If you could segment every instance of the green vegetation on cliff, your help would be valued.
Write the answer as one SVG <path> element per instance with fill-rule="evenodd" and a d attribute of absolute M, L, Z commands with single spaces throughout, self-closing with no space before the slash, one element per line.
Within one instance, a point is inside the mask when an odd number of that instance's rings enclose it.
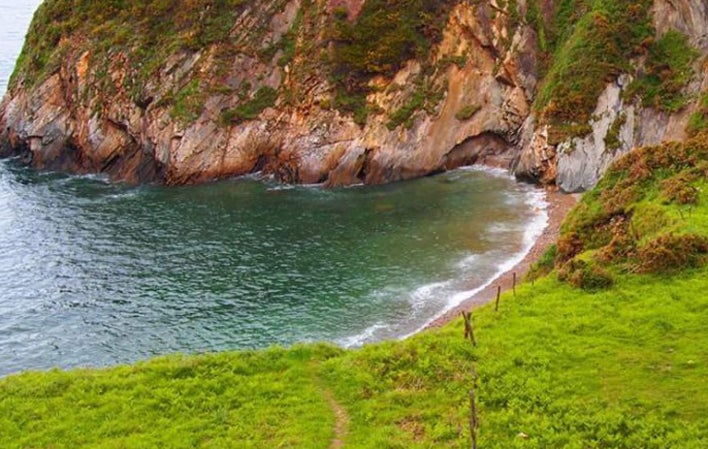
<path fill-rule="evenodd" d="M 627 94 L 631 97 L 638 96 L 644 106 L 670 112 L 678 111 L 687 104 L 688 99 L 682 92 L 694 74 L 691 65 L 699 53 L 689 45 L 686 36 L 674 30 L 670 30 L 659 39 L 651 42 L 647 49 L 648 53 L 644 69 L 641 73 L 629 87 Z"/>
<path fill-rule="evenodd" d="M 162 0 L 141 1 L 105 0 L 101 1 L 47 0 L 39 6 L 26 37 L 26 41 L 11 81 L 11 88 L 20 78 L 30 87 L 60 67 L 68 51 L 92 50 L 92 61 L 96 64 L 107 63 L 120 52 L 124 51 L 131 62 L 139 67 L 135 87 L 142 87 L 171 54 L 179 50 L 197 50 L 227 39 L 237 18 L 246 4 L 245 0 L 166 1 Z M 82 43 L 82 49 L 71 48 L 78 42 Z"/>
<path fill-rule="evenodd" d="M 708 396 L 708 331 L 704 323 L 708 306 L 708 203 L 704 194 L 708 186 L 708 136 L 704 134 L 690 141 L 636 150 L 619 160 L 595 189 L 587 194 L 566 220 L 558 244 L 535 266 L 536 281 L 503 296 L 499 313 L 489 306 L 473 312 L 477 347 L 463 339 L 461 321 L 399 342 L 387 342 L 349 351 L 318 345 L 264 351 L 159 358 L 130 367 L 23 374 L 0 380 L 0 446 L 4 448 L 116 448 L 125 447 L 216 448 L 283 447 L 328 448 L 336 438 L 347 448 L 469 448 L 469 390 L 475 385 L 479 417 L 479 448 L 705 448 L 708 441 Z"/>
<path fill-rule="evenodd" d="M 701 132 L 708 131 L 708 92 L 704 92 L 700 98 L 698 104 L 698 110 L 693 113 L 689 118 L 688 131 L 689 135 L 694 136 Z"/>
<path fill-rule="evenodd" d="M 641 55 L 643 43 L 653 35 L 649 12 L 652 2 L 648 0 L 635 0 L 630 2 L 574 0 L 564 0 L 557 6 L 553 21 L 549 26 L 540 17 L 534 20 L 540 30 L 540 47 L 548 52 L 550 64 L 534 105 L 546 122 L 552 125 L 554 133 L 552 140 L 561 140 L 567 136 L 585 135 L 588 130 L 587 124 L 590 119 L 599 97 L 606 85 L 622 73 L 631 72 L 630 59 Z M 551 36 L 550 43 L 545 43 L 547 34 Z"/>
<path fill-rule="evenodd" d="M 534 106 L 545 122 L 552 126 L 551 142 L 556 143 L 568 137 L 583 136 L 590 131 L 590 122 L 599 97 L 606 85 L 623 73 L 636 77 L 625 93 L 628 99 L 637 99 L 644 106 L 674 113 L 687 105 L 688 100 L 683 91 L 693 75 L 692 64 L 698 54 L 689 44 L 685 36 L 672 29 L 656 40 L 651 15 L 652 0 L 634 0 L 623 2 L 604 0 L 564 0 L 557 3 L 550 20 L 545 19 L 537 2 L 533 0 L 529 5 L 527 21 L 537 31 L 539 48 L 541 52 L 542 83 Z"/>
<path fill-rule="evenodd" d="M 293 105 L 304 104 L 313 79 L 331 82 L 331 97 L 316 100 L 351 116 L 357 124 L 364 125 L 370 113 L 381 111 L 367 102 L 367 96 L 383 86 L 373 82 L 378 76 L 388 80 L 411 59 L 420 63 L 421 77 L 389 114 L 387 127 L 410 126 L 416 111 L 424 110 L 431 114 L 446 91 L 440 65 L 463 62 L 469 55 L 443 55 L 437 65 L 433 60 L 435 46 L 440 43 L 451 11 L 460 1 L 367 0 L 353 21 L 344 6 L 331 11 L 320 3 L 304 0 L 290 17 L 291 29 L 273 32 L 274 19 L 286 9 L 287 0 L 271 0 L 257 5 L 246 0 L 163 1 L 85 0 L 46 0 L 38 9 L 10 84 L 12 89 L 21 79 L 28 90 L 64 65 L 71 68 L 88 50 L 90 86 L 77 97 L 99 115 L 104 105 L 123 93 L 143 108 L 153 101 L 171 108 L 171 118 L 189 124 L 203 112 L 204 103 L 213 93 L 231 98 L 218 121 L 225 125 L 255 118 L 261 110 L 250 103 L 261 103 L 256 94 L 267 78 L 278 95 L 266 104 Z M 503 15 L 507 29 L 501 44 L 489 48 L 502 61 L 501 49 L 510 50 L 516 27 L 527 24 L 536 32 L 539 87 L 534 104 L 542 122 L 551 125 L 550 143 L 587 134 L 597 99 L 607 84 L 626 72 L 635 78 L 625 95 L 633 101 L 671 113 L 681 109 L 691 100 L 682 92 L 693 75 L 692 66 L 696 53 L 682 34 L 672 30 L 657 39 L 651 18 L 651 0 L 561 0 L 553 2 L 530 0 L 524 5 L 516 1 L 499 2 L 498 8 L 474 1 L 480 24 L 490 28 L 490 20 Z M 177 65 L 196 53 L 201 53 L 194 66 L 168 82 L 172 90 L 162 93 L 154 81 L 162 70 L 171 76 Z M 247 82 L 252 91 L 242 92 L 244 81 L 228 75 L 234 64 L 257 70 L 259 74 Z M 287 67 L 280 75 L 287 80 L 278 87 L 270 72 Z M 700 127 L 702 115 L 693 116 L 691 128 Z"/>
<path fill-rule="evenodd" d="M 331 57 L 332 71 L 331 77 L 336 89 L 334 106 L 345 112 L 352 113 L 358 123 L 363 124 L 368 113 L 366 97 L 371 91 L 369 84 L 372 78 L 379 75 L 392 76 L 410 59 L 416 59 L 427 65 L 431 47 L 440 41 L 449 12 L 457 2 L 412 0 L 370 0 L 365 2 L 362 10 L 355 22 L 349 22 L 345 8 L 335 12 L 335 22 L 333 34 L 334 50 Z M 423 98 L 415 98 L 410 101 L 409 109 L 415 110 L 422 107 Z M 398 124 L 406 121 L 394 117 L 392 121 Z"/>

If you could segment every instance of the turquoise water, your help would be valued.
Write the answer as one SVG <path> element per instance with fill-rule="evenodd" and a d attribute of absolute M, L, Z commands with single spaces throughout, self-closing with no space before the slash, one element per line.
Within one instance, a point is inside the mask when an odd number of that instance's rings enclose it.
<path fill-rule="evenodd" d="M 36 173 L 11 160 L 0 162 L 0 375 L 31 369 L 113 365 L 166 353 L 229 350 L 308 341 L 328 341 L 348 346 L 409 335 L 486 284 L 495 275 L 523 255 L 547 220 L 540 192 L 518 184 L 503 173 L 468 169 L 390 186 L 328 190 L 317 187 L 286 187 L 266 180 L 245 178 L 188 188 L 132 187 L 112 184 L 99 177 L 80 177 L 54 173 Z M 14 3 L 0 0 L 0 91 L 4 90 L 32 10 L 39 2 Z"/>
<path fill-rule="evenodd" d="M 538 210 L 539 194 L 507 177 L 476 170 L 461 170 L 430 178 L 387 186 L 330 190 L 314 187 L 286 187 L 266 181 L 245 178 L 197 187 L 171 188 L 148 186 L 136 188 L 111 184 L 99 178 L 35 172 L 8 160 L 0 164 L 0 316 L 0 374 L 26 369 L 114 364 L 172 352 L 198 352 L 326 340 L 346 346 L 407 335 L 484 283 L 527 247 L 546 214 Z"/>

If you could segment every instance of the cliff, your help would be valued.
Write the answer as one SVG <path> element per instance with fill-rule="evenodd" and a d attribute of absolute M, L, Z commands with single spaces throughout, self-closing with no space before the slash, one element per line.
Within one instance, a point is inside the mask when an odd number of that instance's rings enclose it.
<path fill-rule="evenodd" d="M 46 0 L 37 12 L 0 111 L 2 155 L 18 155 L 37 168 L 106 173 L 118 181 L 188 184 L 259 171 L 291 183 L 376 184 L 417 177 L 480 161 L 510 166 L 520 179 L 558 184 L 567 191 L 591 188 L 611 161 L 635 146 L 682 138 L 707 126 L 708 112 L 706 61 L 708 50 L 708 5 L 690 0 L 634 0 L 622 2 L 575 0 L 447 1 L 311 0 L 135 2 Z"/>

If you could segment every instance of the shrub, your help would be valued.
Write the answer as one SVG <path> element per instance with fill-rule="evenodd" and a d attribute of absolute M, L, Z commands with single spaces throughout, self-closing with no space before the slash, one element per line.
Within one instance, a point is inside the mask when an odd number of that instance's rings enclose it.
<path fill-rule="evenodd" d="M 708 237 L 702 235 L 692 234 L 677 235 L 673 234 L 664 234 L 638 249 L 636 262 L 637 270 L 642 273 L 667 274 L 675 273 L 687 268 L 696 268 L 705 264 L 708 253 Z"/>
<path fill-rule="evenodd" d="M 551 28 L 555 28 L 553 48 L 553 62 L 541 86 L 534 106 L 545 122 L 555 127 L 553 142 L 559 142 L 568 137 L 583 136 L 592 130 L 587 124 L 596 105 L 597 99 L 607 83 L 613 80 L 620 73 L 628 71 L 628 61 L 639 53 L 642 41 L 653 35 L 649 10 L 652 2 L 647 0 L 634 0 L 630 2 L 619 2 L 607 0 L 599 0 L 594 2 L 578 1 L 562 1 L 556 9 L 556 22 Z M 540 15 L 536 14 L 535 22 L 540 28 L 540 35 L 545 36 L 547 26 Z"/>
<path fill-rule="evenodd" d="M 583 251 L 584 247 L 584 243 L 580 236 L 577 232 L 573 231 L 560 236 L 557 245 L 556 264 L 562 264 L 572 259 Z"/>
<path fill-rule="evenodd" d="M 538 260 L 538 261 L 533 264 L 529 270 L 527 277 L 531 280 L 538 279 L 549 274 L 555 268 L 555 262 L 558 252 L 558 247 L 554 244 L 549 247 Z"/>
<path fill-rule="evenodd" d="M 687 133 L 691 136 L 696 136 L 701 132 L 708 131 L 708 92 L 704 92 L 701 97 L 697 109 L 689 118 L 689 122 L 687 126 Z"/>
<path fill-rule="evenodd" d="M 640 98 L 644 106 L 671 112 L 677 111 L 686 105 L 688 99 L 682 92 L 693 74 L 691 65 L 699 53 L 689 45 L 686 36 L 675 30 L 670 30 L 658 40 L 652 41 L 648 48 L 648 55 L 643 72 L 630 85 L 626 95 L 631 97 L 635 96 Z"/>
<path fill-rule="evenodd" d="M 353 114 L 359 125 L 366 121 L 366 97 L 370 92 L 369 81 L 376 76 L 391 76 L 401 68 L 406 61 L 414 58 L 424 62 L 428 60 L 430 47 L 442 39 L 442 32 L 450 10 L 454 7 L 457 1 L 389 0 L 372 0 L 366 1 L 355 23 L 348 21 L 346 14 L 339 13 L 335 14 L 332 36 L 334 43 L 331 58 L 331 79 L 335 87 L 335 97 L 334 106 L 342 112 Z M 400 111 L 398 119 L 399 125 L 408 119 L 403 117 L 410 111 Z"/>
<path fill-rule="evenodd" d="M 596 291 L 609 288 L 614 284 L 614 280 L 608 271 L 593 264 L 582 260 L 574 259 L 565 264 L 558 272 L 559 280 L 566 282 L 577 288 L 588 291 Z"/>
<path fill-rule="evenodd" d="M 611 189 L 603 190 L 600 196 L 602 207 L 605 213 L 609 215 L 624 214 L 628 211 L 631 205 L 641 197 L 641 192 L 638 186 L 634 183 L 624 181 L 618 183 L 613 187 Z"/>
<path fill-rule="evenodd" d="M 665 204 L 672 203 L 683 205 L 696 204 L 699 196 L 697 188 L 691 185 L 692 182 L 697 180 L 697 176 L 689 171 L 684 171 L 666 180 L 661 183 L 661 195 Z"/>
<path fill-rule="evenodd" d="M 420 92 L 416 92 L 410 100 L 392 114 L 390 120 L 387 124 L 387 128 L 390 130 L 396 129 L 399 125 L 404 124 L 409 129 L 412 125 L 412 120 L 414 113 L 423 107 L 425 100 L 423 94 Z"/>
<path fill-rule="evenodd" d="M 627 118 L 626 114 L 622 113 L 616 117 L 611 126 L 607 134 L 604 139 L 605 144 L 607 150 L 615 150 L 619 149 L 621 145 L 620 133 L 622 126 L 626 125 Z"/>

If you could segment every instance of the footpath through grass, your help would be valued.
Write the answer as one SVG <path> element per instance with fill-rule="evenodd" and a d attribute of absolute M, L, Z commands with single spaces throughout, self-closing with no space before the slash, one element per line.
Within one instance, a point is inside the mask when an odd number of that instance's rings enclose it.
<path fill-rule="evenodd" d="M 688 142 L 639 150 L 619 161 L 595 191 L 588 193 L 567 219 L 559 244 L 534 269 L 535 281 L 503 296 L 499 313 L 488 307 L 473 312 L 478 347 L 463 339 L 461 321 L 401 342 L 386 342 L 350 352 L 322 344 L 264 351 L 160 358 L 130 367 L 23 374 L 0 380 L 0 448 L 330 448 L 336 438 L 347 448 L 469 448 L 469 391 L 475 383 L 479 417 L 479 448 L 658 448 L 702 449 L 708 447 L 708 266 L 708 199 L 708 138 L 704 135 Z M 338 426 L 332 400 L 346 411 L 346 427 Z"/>

